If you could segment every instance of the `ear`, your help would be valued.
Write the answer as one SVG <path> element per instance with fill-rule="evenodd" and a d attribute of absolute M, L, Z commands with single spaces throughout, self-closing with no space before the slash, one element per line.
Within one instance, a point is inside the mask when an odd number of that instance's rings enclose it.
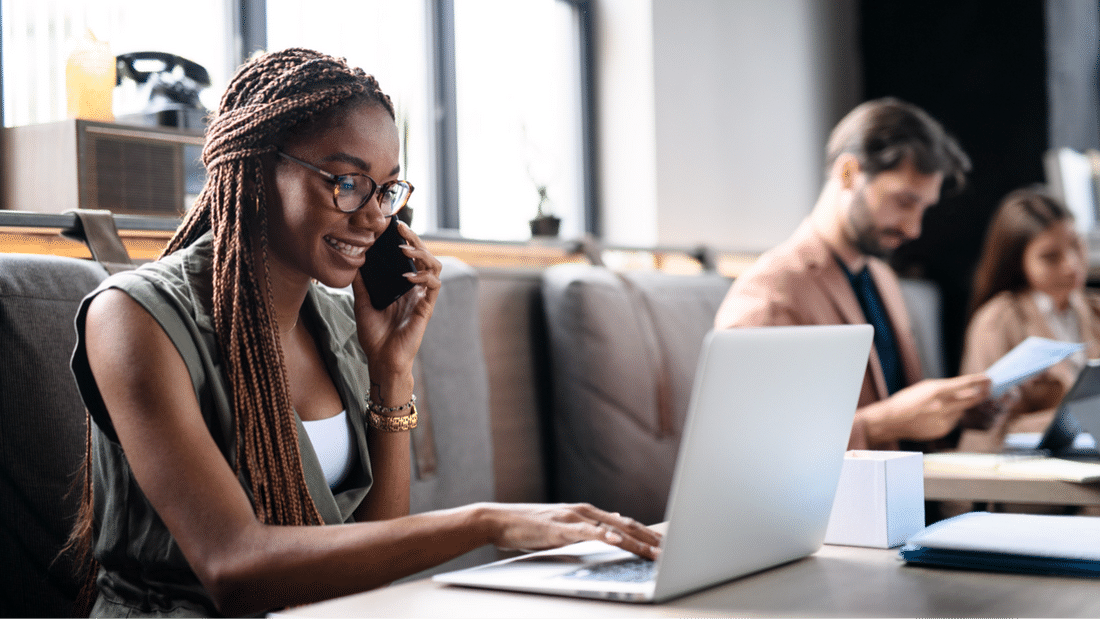
<path fill-rule="evenodd" d="M 851 190 L 855 185 L 857 179 L 862 170 L 857 158 L 853 154 L 847 153 L 839 156 L 832 166 L 831 175 L 836 182 L 845 190 Z"/>

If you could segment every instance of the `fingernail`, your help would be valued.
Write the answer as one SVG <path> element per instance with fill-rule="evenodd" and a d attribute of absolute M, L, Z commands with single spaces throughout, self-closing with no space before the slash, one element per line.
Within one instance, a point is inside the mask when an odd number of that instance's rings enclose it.
<path fill-rule="evenodd" d="M 605 538 L 609 543 L 616 544 L 622 542 L 623 538 L 620 534 L 610 530 L 605 530 Z"/>
<path fill-rule="evenodd" d="M 414 277 L 418 274 L 415 272 L 407 272 L 409 273 L 404 273 L 402 276 L 407 278 Z"/>

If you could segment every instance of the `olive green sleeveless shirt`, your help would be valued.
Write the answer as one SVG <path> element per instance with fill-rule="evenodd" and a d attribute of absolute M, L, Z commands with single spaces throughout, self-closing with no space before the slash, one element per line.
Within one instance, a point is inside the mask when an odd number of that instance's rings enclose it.
<path fill-rule="evenodd" d="M 93 552 L 101 567 L 97 580 L 99 595 L 92 612 L 93 617 L 157 617 L 218 616 L 212 600 L 195 575 L 172 536 L 137 484 L 88 365 L 84 329 L 89 302 L 100 292 L 113 287 L 127 293 L 157 320 L 184 359 L 206 424 L 231 469 L 236 467 L 235 434 L 228 384 L 222 368 L 211 316 L 212 235 L 208 233 L 190 246 L 163 259 L 109 277 L 81 303 L 76 320 L 78 340 L 71 364 L 84 402 L 92 417 L 92 464 L 95 520 Z M 297 415 L 299 449 L 310 494 L 326 524 L 353 522 L 352 513 L 364 499 L 373 481 L 367 451 L 364 406 L 369 387 L 365 355 L 358 343 L 350 295 L 313 284 L 307 296 L 304 312 L 352 425 L 359 460 L 336 491 L 329 490 L 319 462 Z M 252 499 L 250 483 L 240 474 L 240 484 Z"/>

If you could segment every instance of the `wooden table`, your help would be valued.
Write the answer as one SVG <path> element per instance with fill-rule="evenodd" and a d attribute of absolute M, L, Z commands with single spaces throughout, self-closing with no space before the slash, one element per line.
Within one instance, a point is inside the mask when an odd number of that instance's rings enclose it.
<path fill-rule="evenodd" d="M 424 579 L 281 612 L 277 616 L 312 618 L 338 617 L 343 618 L 627 618 L 707 617 L 842 617 L 846 618 L 927 617 L 1100 617 L 1100 580 L 977 572 L 905 565 L 895 549 L 877 549 L 826 545 L 813 556 L 660 604 L 631 604 L 602 602 L 573 598 L 522 594 L 446 586 Z"/>
<path fill-rule="evenodd" d="M 950 500 L 1085 506 L 1100 506 L 1100 481 L 1088 484 L 1001 473 L 991 470 L 969 469 L 965 471 L 947 472 L 931 468 L 926 464 L 924 471 L 924 497 L 929 500 Z"/>

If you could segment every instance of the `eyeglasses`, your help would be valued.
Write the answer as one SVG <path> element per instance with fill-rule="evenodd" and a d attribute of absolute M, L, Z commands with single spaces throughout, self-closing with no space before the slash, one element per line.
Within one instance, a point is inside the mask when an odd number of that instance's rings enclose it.
<path fill-rule="evenodd" d="M 333 186 L 333 196 L 334 206 L 342 212 L 349 213 L 356 212 L 375 196 L 376 190 L 380 197 L 380 207 L 384 216 L 392 216 L 405 207 L 414 188 L 409 182 L 402 180 L 391 181 L 381 185 L 367 175 L 358 173 L 335 175 L 278 150 L 279 155 L 325 177 Z"/>

